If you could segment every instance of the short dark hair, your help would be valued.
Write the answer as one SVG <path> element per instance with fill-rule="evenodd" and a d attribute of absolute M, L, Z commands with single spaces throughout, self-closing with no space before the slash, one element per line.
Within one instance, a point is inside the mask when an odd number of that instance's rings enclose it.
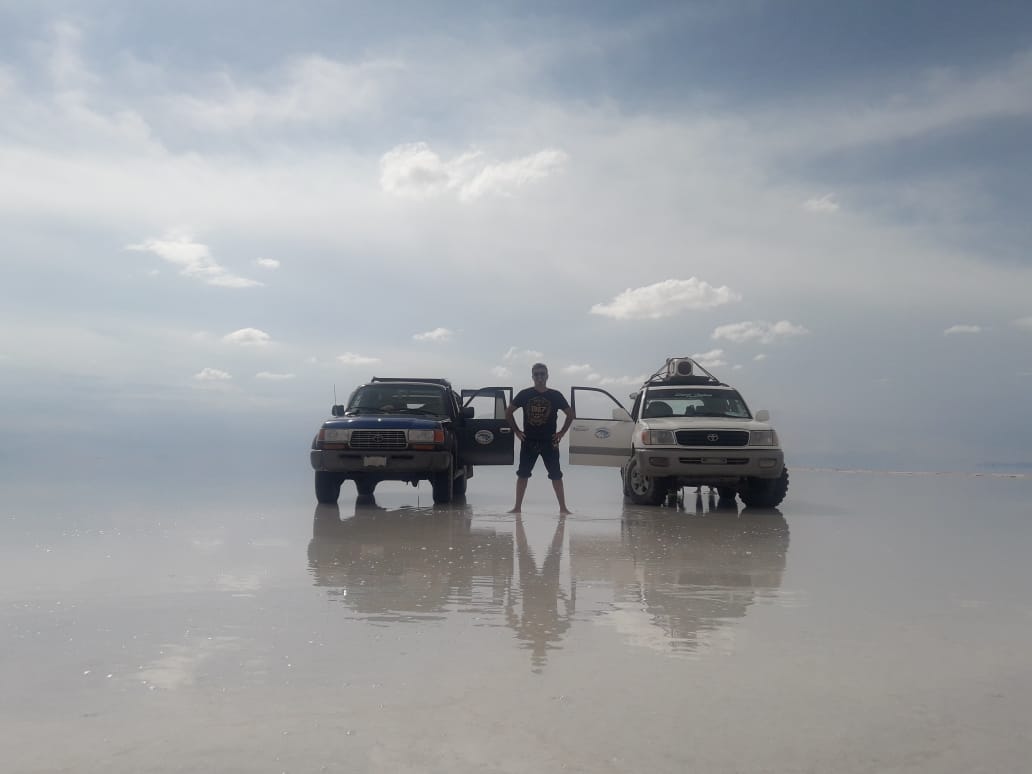
<path fill-rule="evenodd" d="M 531 369 L 532 373 L 536 370 L 544 370 L 547 374 L 548 370 L 548 366 L 540 362 L 532 365 Z"/>

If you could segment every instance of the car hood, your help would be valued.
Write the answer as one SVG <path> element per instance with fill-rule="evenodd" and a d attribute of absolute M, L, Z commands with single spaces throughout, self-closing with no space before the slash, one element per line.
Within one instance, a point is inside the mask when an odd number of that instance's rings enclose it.
<path fill-rule="evenodd" d="M 323 423 L 323 428 L 346 429 L 352 430 L 363 429 L 377 429 L 381 430 L 402 429 L 436 429 L 440 428 L 442 420 L 431 417 L 408 415 L 375 415 L 371 416 L 361 416 L 331 419 Z"/>
<path fill-rule="evenodd" d="M 639 425 L 650 429 L 665 430 L 716 429 L 753 431 L 773 429 L 769 422 L 760 422 L 754 419 L 739 419 L 723 417 L 708 417 L 704 416 L 694 417 L 677 416 L 673 417 L 651 418 L 639 421 Z"/>

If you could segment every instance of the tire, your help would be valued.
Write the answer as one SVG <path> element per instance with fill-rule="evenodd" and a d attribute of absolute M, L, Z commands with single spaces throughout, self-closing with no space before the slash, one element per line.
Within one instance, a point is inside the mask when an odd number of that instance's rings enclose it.
<path fill-rule="evenodd" d="M 433 502 L 436 504 L 446 504 L 452 501 L 454 494 L 454 460 L 452 460 L 445 471 L 433 475 L 431 479 Z"/>
<path fill-rule="evenodd" d="M 462 475 L 454 481 L 453 488 L 453 496 L 465 496 L 467 489 L 468 479 L 464 468 Z"/>
<path fill-rule="evenodd" d="M 321 504 L 336 504 L 338 500 L 341 486 L 343 481 L 342 477 L 338 474 L 322 471 L 315 471 L 315 492 L 317 501 Z"/>
<path fill-rule="evenodd" d="M 628 465 L 626 476 L 626 484 L 631 502 L 641 505 L 661 505 L 671 488 L 668 477 L 651 477 L 641 473 L 636 459 L 632 459 Z"/>
<path fill-rule="evenodd" d="M 622 468 L 620 472 L 621 482 L 624 498 L 631 498 L 631 489 L 628 482 L 628 477 L 626 474 L 626 470 Z"/>
<path fill-rule="evenodd" d="M 370 479 L 365 477 L 359 477 L 354 479 L 358 496 L 369 497 L 373 496 L 376 486 L 378 482 L 374 479 Z"/>
<path fill-rule="evenodd" d="M 789 484 L 789 476 L 787 468 L 784 468 L 781 475 L 777 478 L 773 479 L 747 478 L 744 486 L 740 488 L 739 495 L 746 507 L 767 508 L 773 508 L 778 506 L 786 496 Z"/>

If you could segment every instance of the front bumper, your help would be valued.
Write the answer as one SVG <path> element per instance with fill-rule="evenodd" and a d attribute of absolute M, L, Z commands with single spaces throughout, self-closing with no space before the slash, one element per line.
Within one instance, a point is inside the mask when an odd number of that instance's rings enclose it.
<path fill-rule="evenodd" d="M 688 483 L 714 483 L 722 481 L 732 482 L 744 477 L 775 479 L 780 476 L 784 468 L 784 457 L 781 449 L 765 447 L 744 447 L 704 448 L 680 447 L 676 448 L 652 448 L 635 450 L 635 457 L 639 468 L 643 474 L 654 477 L 676 476 Z"/>
<path fill-rule="evenodd" d="M 310 454 L 310 462 L 313 470 L 351 474 L 360 474 L 376 476 L 386 480 L 404 480 L 448 470 L 453 455 L 447 450 L 433 451 L 395 450 L 378 452 L 370 450 L 323 450 L 311 449 Z M 385 458 L 385 464 L 366 464 L 377 458 Z"/>

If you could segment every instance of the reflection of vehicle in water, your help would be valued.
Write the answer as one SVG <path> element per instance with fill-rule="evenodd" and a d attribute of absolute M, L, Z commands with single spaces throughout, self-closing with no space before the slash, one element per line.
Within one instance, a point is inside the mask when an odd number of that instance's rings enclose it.
<path fill-rule="evenodd" d="M 788 525 L 779 511 L 744 509 L 740 514 L 734 504 L 702 512 L 701 501 L 696 515 L 626 506 L 620 537 L 570 536 L 570 564 L 584 603 L 585 588 L 611 583 L 610 618 L 607 622 L 635 641 L 666 649 L 694 650 L 709 641 L 732 620 L 743 617 L 754 601 L 777 593 L 784 572 L 789 541 Z M 607 604 L 607 600 L 593 598 L 592 604 Z"/>
<path fill-rule="evenodd" d="M 380 509 L 369 498 L 357 505 L 354 517 L 341 520 L 338 505 L 319 505 L 315 512 L 313 538 L 308 548 L 309 567 L 316 585 L 327 587 L 329 594 L 362 615 L 383 620 L 414 620 L 441 616 L 451 603 L 489 605 L 501 611 L 512 574 L 513 543 L 511 534 L 497 534 L 494 529 L 473 528 L 466 512 L 458 508 L 420 508 Z"/>

